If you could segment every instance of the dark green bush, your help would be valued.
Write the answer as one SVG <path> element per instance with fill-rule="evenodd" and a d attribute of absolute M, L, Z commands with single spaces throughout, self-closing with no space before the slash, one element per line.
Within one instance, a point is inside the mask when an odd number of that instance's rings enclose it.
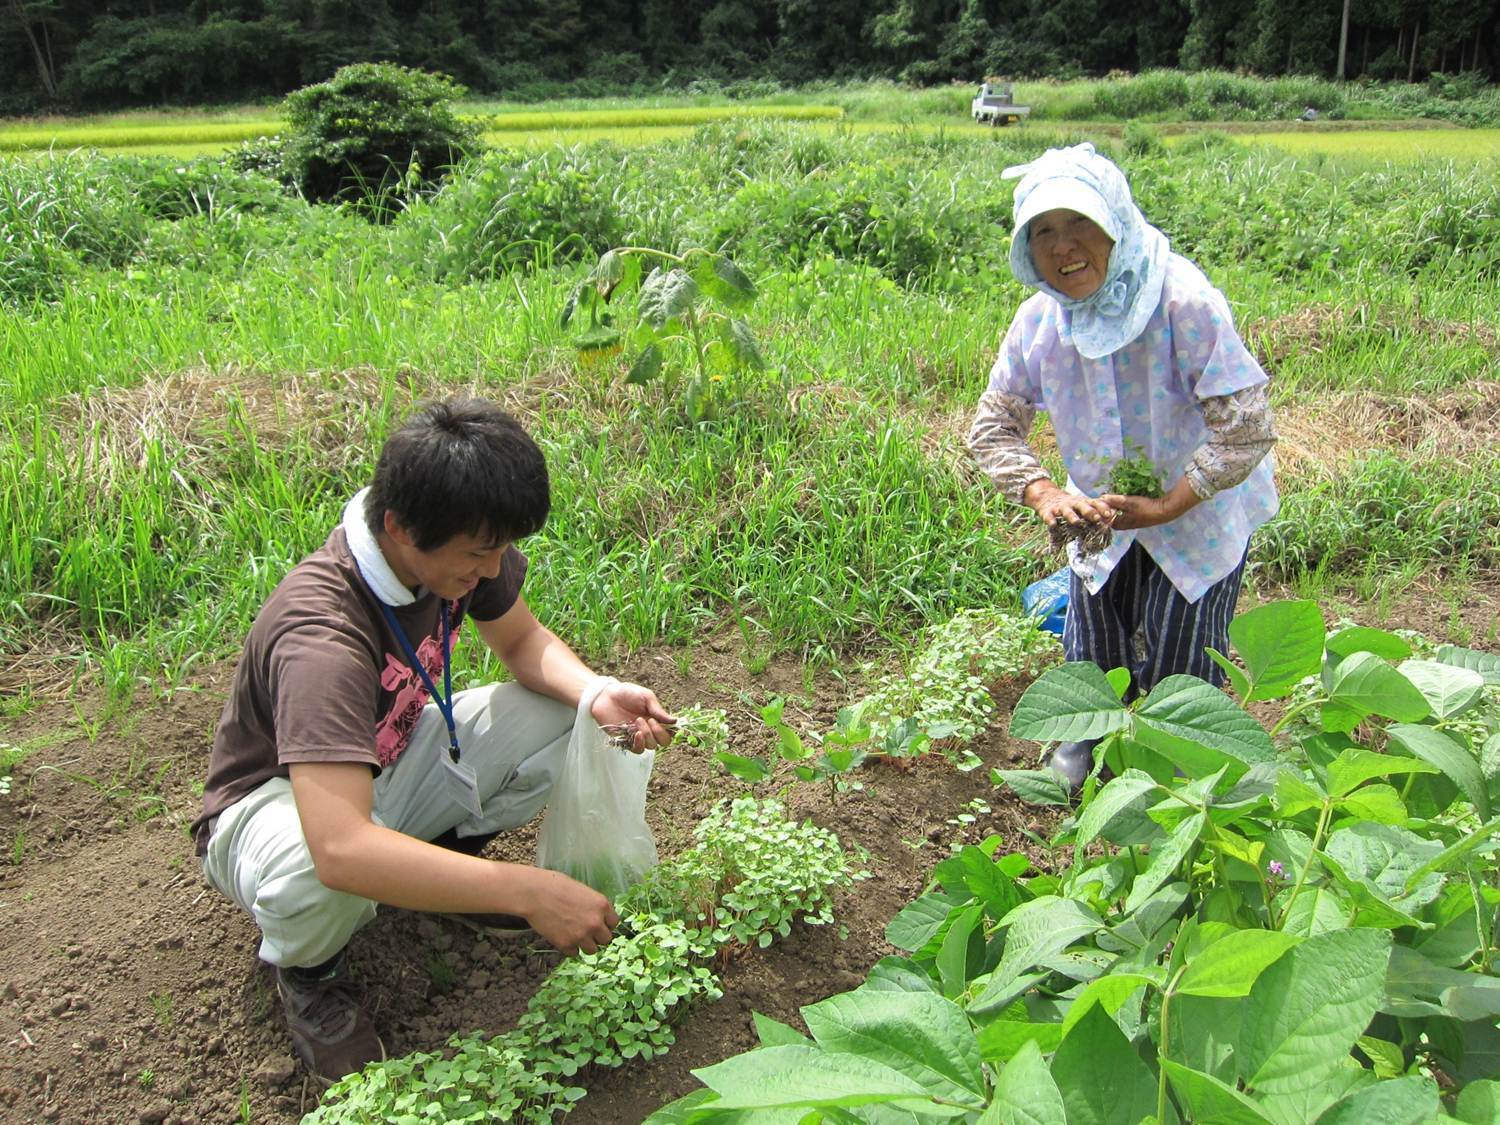
<path fill-rule="evenodd" d="M 458 116 L 457 101 L 467 90 L 445 77 L 385 63 L 360 63 L 340 68 L 330 80 L 292 92 L 284 102 L 289 131 L 285 155 L 288 167 L 307 198 L 316 201 L 352 201 L 368 206 L 374 213 L 385 215 L 402 199 L 440 181 L 457 160 L 478 146 L 479 126 Z"/>

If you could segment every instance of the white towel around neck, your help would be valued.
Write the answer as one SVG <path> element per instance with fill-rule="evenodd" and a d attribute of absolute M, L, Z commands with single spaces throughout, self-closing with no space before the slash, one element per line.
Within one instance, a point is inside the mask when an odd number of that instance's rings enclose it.
<path fill-rule="evenodd" d="M 355 494 L 344 509 L 341 525 L 345 532 L 350 549 L 360 573 L 372 591 L 385 604 L 395 607 L 409 605 L 416 601 L 415 593 L 398 578 L 388 563 L 370 530 L 366 517 L 366 502 L 370 489 L 366 487 Z"/>

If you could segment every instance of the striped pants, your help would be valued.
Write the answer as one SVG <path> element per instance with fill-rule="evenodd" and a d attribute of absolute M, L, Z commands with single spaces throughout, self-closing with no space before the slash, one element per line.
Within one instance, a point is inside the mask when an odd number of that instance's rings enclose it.
<path fill-rule="evenodd" d="M 1075 572 L 1070 578 L 1069 602 L 1064 620 L 1063 646 L 1069 661 L 1091 661 L 1106 670 L 1125 666 L 1133 677 L 1126 702 L 1145 694 L 1160 681 L 1173 674 L 1189 674 L 1222 687 L 1223 673 L 1204 651 L 1209 647 L 1228 653 L 1227 629 L 1234 612 L 1245 568 L 1245 558 L 1196 602 L 1189 603 L 1140 544 L 1134 542 L 1097 594 L 1090 594 Z"/>

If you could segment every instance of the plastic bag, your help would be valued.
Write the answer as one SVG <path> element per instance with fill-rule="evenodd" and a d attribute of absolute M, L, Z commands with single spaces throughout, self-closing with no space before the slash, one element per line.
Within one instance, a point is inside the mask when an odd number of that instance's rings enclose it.
<path fill-rule="evenodd" d="M 646 789 L 655 760 L 654 749 L 636 753 L 613 746 L 590 712 L 597 694 L 610 680 L 593 684 L 580 701 L 576 720 L 538 837 L 536 865 L 561 872 L 614 899 L 658 864 L 655 840 L 645 818 Z"/>
<path fill-rule="evenodd" d="M 1056 572 L 1025 587 L 1021 599 L 1023 611 L 1038 620 L 1038 628 L 1062 636 L 1070 587 L 1069 568 L 1065 567 Z"/>

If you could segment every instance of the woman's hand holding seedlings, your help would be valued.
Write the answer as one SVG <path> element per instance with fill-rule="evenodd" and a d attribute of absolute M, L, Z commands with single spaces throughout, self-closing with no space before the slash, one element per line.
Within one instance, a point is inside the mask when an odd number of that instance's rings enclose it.
<path fill-rule="evenodd" d="M 1098 501 L 1105 504 L 1117 513 L 1112 526 L 1118 530 L 1142 529 L 1170 523 L 1201 502 L 1201 498 L 1194 492 L 1184 476 L 1165 496 L 1154 498 L 1105 493 Z"/>
<path fill-rule="evenodd" d="M 1075 526 L 1091 523 L 1111 524 L 1116 519 L 1116 511 L 1104 498 L 1096 499 L 1066 491 L 1050 480 L 1043 478 L 1028 484 L 1023 497 L 1024 501 L 1049 528 L 1060 522 Z"/>

